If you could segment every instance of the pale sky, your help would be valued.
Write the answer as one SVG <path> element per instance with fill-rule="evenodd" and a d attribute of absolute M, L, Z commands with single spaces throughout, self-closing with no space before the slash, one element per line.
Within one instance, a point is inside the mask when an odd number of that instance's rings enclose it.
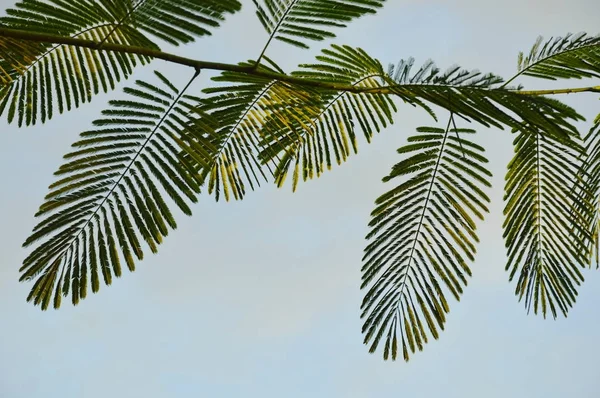
<path fill-rule="evenodd" d="M 527 315 L 505 273 L 505 248 L 500 234 L 504 170 L 512 152 L 510 132 L 479 128 L 479 141 L 486 146 L 494 175 L 492 213 L 481 227 L 479 253 L 472 269 L 474 274 L 460 303 L 452 302 L 445 333 L 408 362 L 383 362 L 380 351 L 372 356 L 362 344 L 359 289 L 362 252 L 373 200 L 386 189 L 380 180 L 399 159 L 395 151 L 418 125 L 434 125 L 425 113 L 400 103 L 395 125 L 378 136 L 371 145 L 361 142 L 358 156 L 315 181 L 301 184 L 297 193 L 267 185 L 237 203 L 215 203 L 210 197 L 202 197 L 191 218 L 178 217 L 179 229 L 171 233 L 157 255 L 149 257 L 130 273 L 73 308 L 66 299 L 61 310 L 43 312 L 24 301 L 31 285 L 18 283 L 18 269 L 27 252 L 20 246 L 35 224 L 33 217 L 64 154 L 80 132 L 89 128 L 109 98 L 122 96 L 121 90 L 97 97 L 81 110 L 60 116 L 45 125 L 21 130 L 0 121 L 0 169 L 3 193 L 0 197 L 0 308 L 0 398 L 95 398 L 118 397 L 169 398 L 173 397 L 348 398 L 383 397 L 530 398 L 597 397 L 600 386 L 598 372 L 600 315 L 595 304 L 599 301 L 600 277 L 596 271 L 585 271 L 586 282 L 568 319 L 553 321 Z M 510 77 L 515 71 L 518 50 L 528 50 L 539 34 L 549 36 L 582 31 L 597 34 L 600 3 L 596 0 L 458 0 L 438 1 L 392 0 L 378 16 L 362 19 L 339 33 L 336 43 L 361 47 L 386 64 L 412 56 L 420 63 L 432 58 L 443 69 L 454 64 Z M 202 39 L 195 45 L 173 50 L 185 56 L 232 63 L 257 57 L 267 37 L 254 15 L 252 0 L 245 0 L 242 12 L 234 16 L 211 38 Z M 330 43 L 315 43 L 307 52 L 276 43 L 267 54 L 289 71 L 299 63 L 312 61 L 317 51 Z M 192 70 L 157 62 L 137 72 L 136 78 L 148 78 L 155 67 L 180 84 L 187 80 Z M 597 95 L 586 94 L 564 98 L 590 120 L 600 111 Z M 532 82 L 520 80 L 531 88 L 584 86 L 584 81 Z M 208 81 L 202 78 L 191 88 L 195 95 Z M 2 10 L 14 2 L 0 0 Z"/>

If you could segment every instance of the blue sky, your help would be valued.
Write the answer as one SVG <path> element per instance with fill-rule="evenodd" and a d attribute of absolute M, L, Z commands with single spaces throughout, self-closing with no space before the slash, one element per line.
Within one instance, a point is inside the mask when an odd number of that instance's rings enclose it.
<path fill-rule="evenodd" d="M 78 306 L 43 313 L 24 301 L 30 286 L 18 283 L 17 269 L 27 252 L 20 245 L 35 223 L 33 217 L 64 154 L 79 132 L 87 129 L 109 99 L 122 93 L 97 96 L 92 103 L 39 127 L 20 130 L 0 121 L 0 168 L 3 189 L 0 201 L 0 314 L 0 398 L 200 397 L 371 397 L 388 396 L 468 398 L 596 397 L 600 386 L 598 375 L 600 313 L 597 308 L 600 277 L 596 271 L 588 271 L 576 305 L 567 320 L 547 321 L 526 314 L 504 272 L 505 252 L 501 235 L 502 186 L 504 171 L 511 152 L 509 132 L 481 129 L 479 139 L 487 148 L 494 177 L 492 213 L 481 228 L 479 254 L 472 267 L 474 275 L 460 303 L 452 303 L 445 333 L 408 362 L 383 362 L 379 353 L 371 356 L 361 342 L 359 308 L 360 261 L 372 202 L 385 188 L 380 180 L 397 160 L 395 150 L 417 126 L 433 124 L 423 112 L 401 105 L 395 125 L 377 137 L 372 145 L 360 144 L 359 155 L 315 181 L 300 185 L 299 192 L 265 186 L 239 203 L 217 203 L 205 196 L 194 208 L 194 217 L 179 217 L 179 229 L 170 235 L 157 255 L 148 257 L 134 274 L 128 274 Z M 529 48 L 539 33 L 548 36 L 581 31 L 597 33 L 600 4 L 597 0 L 443 1 L 390 0 L 382 14 L 358 21 L 339 33 L 336 43 L 360 46 L 386 64 L 413 55 L 419 63 L 432 57 L 442 69 L 455 64 L 508 77 L 515 71 L 517 52 Z M 229 62 L 256 58 L 267 36 L 253 15 L 253 3 L 247 0 L 241 13 L 232 17 L 213 37 L 174 51 L 197 58 Z M 288 70 L 312 59 L 322 43 L 305 52 L 278 43 L 267 53 Z M 158 62 L 138 72 L 136 78 L 148 78 L 155 67 L 182 85 L 192 71 Z M 597 94 L 565 98 L 590 120 L 599 112 Z M 544 83 L 523 81 L 529 87 L 580 86 L 587 82 Z M 197 92 L 208 83 L 206 76 L 191 88 Z M 2 10 L 13 2 L 0 0 Z"/>

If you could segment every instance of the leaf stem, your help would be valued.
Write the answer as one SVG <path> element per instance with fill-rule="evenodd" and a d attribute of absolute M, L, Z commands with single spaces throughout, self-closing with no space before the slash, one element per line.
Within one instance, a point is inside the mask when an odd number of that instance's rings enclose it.
<path fill-rule="evenodd" d="M 589 86 L 591 87 L 569 88 L 560 89 L 538 90 L 523 90 L 515 91 L 516 93 L 526 95 L 541 96 L 550 95 L 569 94 L 576 93 L 589 92 L 600 93 L 600 86 Z"/>
<path fill-rule="evenodd" d="M 269 38 L 256 62 L 255 67 L 258 67 L 268 48 L 270 44 L 274 38 L 282 24 L 285 20 L 294 6 L 296 5 L 297 0 L 293 0 L 288 6 L 284 13 L 273 30 L 270 34 Z"/>

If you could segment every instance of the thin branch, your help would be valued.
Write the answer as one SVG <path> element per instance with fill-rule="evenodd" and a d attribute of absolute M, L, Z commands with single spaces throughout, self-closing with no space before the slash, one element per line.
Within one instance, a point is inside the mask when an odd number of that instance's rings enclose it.
<path fill-rule="evenodd" d="M 600 86 L 592 86 L 590 87 L 570 88 L 560 89 L 538 90 L 532 90 L 528 91 L 524 90 L 514 91 L 516 93 L 525 95 L 536 96 L 554 95 L 567 94 L 577 93 L 588 92 L 600 93 Z"/>
<path fill-rule="evenodd" d="M 14 38 L 28 41 L 69 45 L 77 47 L 88 48 L 99 51 L 108 51 L 132 54 L 159 59 L 172 63 L 199 69 L 215 70 L 237 72 L 255 76 L 264 77 L 284 82 L 306 86 L 358 93 L 367 92 L 373 88 L 359 88 L 349 85 L 329 83 L 290 76 L 285 74 L 270 71 L 258 68 L 257 70 L 253 64 L 247 66 L 214 62 L 194 59 L 152 49 L 142 47 L 125 45 L 110 43 L 103 43 L 100 49 L 100 43 L 95 41 L 70 37 L 37 33 L 4 28 L 0 28 L 0 37 Z"/>
<path fill-rule="evenodd" d="M 408 89 L 412 86 L 424 87 L 422 84 L 408 85 L 393 85 L 381 87 L 357 87 L 352 85 L 331 83 L 292 76 L 258 68 L 254 65 L 240 65 L 214 62 L 194 59 L 181 56 L 174 54 L 148 48 L 110 43 L 101 43 L 91 40 L 47 34 L 37 33 L 5 28 L 0 28 L 0 37 L 11 38 L 34 42 L 70 45 L 75 47 L 88 48 L 99 51 L 108 51 L 132 54 L 159 59 L 172 63 L 191 67 L 197 70 L 213 70 L 237 72 L 259 77 L 262 77 L 307 87 L 313 87 L 353 93 L 392 94 L 399 89 Z M 533 90 L 529 91 L 517 90 L 504 90 L 518 94 L 530 96 L 539 96 L 589 92 L 600 93 L 600 86 L 546 90 Z"/>

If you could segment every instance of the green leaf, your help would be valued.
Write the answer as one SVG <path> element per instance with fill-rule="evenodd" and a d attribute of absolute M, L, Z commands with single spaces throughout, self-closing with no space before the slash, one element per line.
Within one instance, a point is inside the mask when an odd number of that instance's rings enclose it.
<path fill-rule="evenodd" d="M 189 116 L 197 99 L 184 94 L 198 73 L 181 92 L 159 72 L 155 72 L 157 83 L 137 81 L 135 87 L 125 88 L 130 99 L 110 101 L 111 107 L 102 112 L 104 117 L 93 122 L 97 129 L 84 132 L 73 146 L 76 150 L 64 156 L 66 161 L 55 174 L 61 178 L 50 186 L 50 191 L 36 216 L 42 218 L 23 246 L 35 246 L 23 263 L 21 280 L 38 279 L 28 299 L 47 308 L 46 295 L 55 294 L 55 306 L 60 305 L 60 300 L 56 295 L 69 293 L 69 283 L 74 305 L 87 296 L 88 274 L 94 294 L 99 290 L 101 277 L 106 285 L 111 285 L 114 276 L 121 277 L 121 261 L 125 262 L 132 272 L 135 268 L 134 256 L 140 260 L 145 256 L 142 241 L 154 253 L 170 229 L 175 229 L 176 225 L 171 209 L 173 202 L 184 214 L 191 214 L 190 204 L 197 201 L 201 181 L 191 165 L 179 154 L 201 144 L 211 151 L 210 143 L 204 138 L 214 133 L 206 123 L 200 128 L 192 124 Z M 62 289 L 54 286 L 57 274 L 71 276 L 71 281 L 64 281 Z"/>
<path fill-rule="evenodd" d="M 68 3 L 61 0 L 50 0 L 46 2 L 35 0 L 23 0 L 7 11 L 7 16 L 0 18 L 0 26 L 29 32 L 55 34 L 98 42 L 100 48 L 106 43 L 159 50 L 158 46 L 142 33 L 142 30 L 173 45 L 192 42 L 195 37 L 207 35 L 223 21 L 225 14 L 236 12 L 242 7 L 238 0 L 207 0 L 197 1 L 149 0 L 101 1 L 77 0 Z M 0 113 L 7 113 L 9 123 L 16 119 L 19 125 L 31 125 L 51 119 L 55 114 L 77 108 L 82 104 L 90 101 L 93 95 L 114 89 L 118 82 L 129 77 L 137 65 L 149 63 L 150 57 L 63 45 L 32 44 L 25 41 L 4 38 L 0 42 L 0 83 L 4 84 L 0 91 Z M 14 55 L 20 48 L 24 48 L 24 55 Z"/>
<path fill-rule="evenodd" d="M 129 17 L 132 25 L 157 37 L 173 45 L 185 44 L 194 41 L 196 37 L 211 35 L 213 29 L 217 28 L 225 19 L 225 14 L 232 14 L 241 10 L 241 3 L 237 0 L 136 0 L 135 10 Z"/>
<path fill-rule="evenodd" d="M 586 239 L 587 232 L 579 209 L 586 207 L 574 188 L 578 177 L 584 149 L 577 133 L 560 139 L 532 128 L 519 131 L 514 141 L 515 155 L 509 164 L 506 179 L 504 236 L 508 252 L 507 270 L 511 281 L 517 277 L 516 294 L 520 300 L 524 298 L 526 308 L 544 316 L 549 312 L 555 317 L 559 311 L 565 316 L 576 299 L 578 287 L 584 280 L 581 270 L 588 262 Z"/>
<path fill-rule="evenodd" d="M 269 118 L 283 116 L 282 110 L 294 106 L 299 114 L 314 110 L 313 102 L 320 100 L 312 91 L 287 83 L 268 78 L 258 77 L 236 72 L 224 72 L 212 80 L 221 84 L 216 87 L 205 89 L 206 97 L 201 100 L 197 108 L 197 123 L 202 123 L 205 118 L 218 121 L 219 126 L 211 141 L 217 150 L 209 155 L 212 159 L 208 165 L 198 167 L 203 182 L 207 183 L 209 193 L 214 194 L 218 201 L 222 194 L 226 200 L 243 198 L 247 187 L 254 189 L 263 181 L 268 181 L 270 169 L 258 160 L 263 138 L 263 126 Z M 273 72 L 284 73 L 278 66 L 266 57 L 267 65 L 260 65 L 259 68 Z M 241 65 L 252 65 L 248 63 Z"/>
<path fill-rule="evenodd" d="M 519 92 L 520 88 L 506 88 L 501 78 L 492 74 L 483 74 L 476 70 L 470 71 L 454 66 L 442 73 L 431 60 L 421 66 L 417 71 L 413 73 L 414 61 L 410 59 L 406 61 L 401 61 L 397 68 L 390 68 L 386 81 L 389 85 L 389 91 L 411 105 L 421 107 L 435 117 L 430 105 L 437 105 L 468 121 L 475 121 L 487 127 L 493 126 L 499 128 L 509 127 L 519 129 L 525 124 L 560 137 L 570 133 L 577 133 L 577 129 L 572 122 L 585 119 L 573 109 L 559 101 L 548 97 L 528 95 Z"/>
<path fill-rule="evenodd" d="M 576 197 L 575 205 L 577 206 L 577 211 L 573 213 L 571 220 L 578 225 L 582 225 L 584 227 L 577 230 L 586 244 L 589 263 L 595 262 L 597 267 L 600 267 L 600 242 L 599 238 L 600 234 L 600 115 L 598 115 L 595 120 L 593 125 L 584 139 L 585 151 L 575 185 L 574 193 Z"/>
<path fill-rule="evenodd" d="M 600 36 L 589 36 L 583 33 L 573 35 L 569 33 L 563 37 L 552 38 L 544 42 L 543 38 L 539 37 L 527 56 L 520 52 L 518 60 L 518 75 L 522 75 L 551 80 L 564 79 L 578 79 L 596 77 L 600 77 Z"/>
<path fill-rule="evenodd" d="M 275 179 L 278 186 L 282 186 L 289 172 L 293 170 L 293 187 L 294 191 L 300 178 L 305 181 L 319 176 L 335 162 L 339 165 L 358 150 L 357 131 L 359 127 L 367 142 L 371 141 L 373 135 L 393 123 L 393 118 L 396 108 L 389 95 L 364 93 L 358 94 L 340 91 L 314 89 L 311 101 L 283 107 L 271 114 L 262 130 L 264 136 L 261 146 L 260 158 L 265 163 L 276 162 Z M 381 87 L 385 72 L 379 61 L 371 57 L 362 50 L 349 47 L 333 45 L 331 49 L 325 49 L 317 59 L 321 63 L 301 65 L 302 70 L 292 73 L 293 76 L 320 82 L 335 83 L 354 86 L 358 88 L 374 88 Z"/>
<path fill-rule="evenodd" d="M 377 199 L 370 224 L 371 231 L 366 238 L 372 240 L 365 250 L 362 288 L 368 288 L 362 306 L 364 342 L 370 346 L 370 352 L 374 352 L 385 338 L 383 357 L 397 359 L 399 339 L 405 361 L 409 359 L 409 352 L 421 351 L 431 336 L 437 339 L 444 326 L 449 308 L 446 295 L 450 294 L 458 300 L 471 274 L 468 262 L 474 260 L 475 252 L 477 219 L 481 220 L 488 211 L 489 198 L 484 191 L 490 184 L 491 173 L 484 167 L 488 160 L 483 156 L 484 149 L 467 138 L 476 131 L 468 129 L 452 129 L 449 121 L 447 129 L 420 127 L 417 134 L 408 138 L 408 144 L 397 151 L 405 158 L 395 165 L 385 182 L 396 182 L 396 186 Z"/>
<path fill-rule="evenodd" d="M 27 64 L 13 61 L 8 51 L 0 51 L 0 69 L 7 72 L 3 80 L 4 86 L 0 94 L 0 113 L 7 113 L 8 123 L 16 120 L 19 126 L 31 125 L 51 119 L 56 114 L 77 108 L 82 104 L 90 101 L 93 95 L 115 89 L 118 82 L 129 77 L 136 65 L 149 63 L 148 57 L 60 45 L 37 45 L 35 53 L 29 53 Z M 14 9 L 7 10 L 7 16 L 0 18 L 0 26 L 31 32 L 56 34 L 93 41 L 157 49 L 156 45 L 133 27 L 122 23 L 130 11 L 126 6 L 114 9 L 100 6 L 96 3 L 83 0 L 77 0 L 75 4 L 54 0 L 48 3 L 35 0 L 18 2 Z"/>
<path fill-rule="evenodd" d="M 333 29 L 346 27 L 349 22 L 365 15 L 374 13 L 383 6 L 386 0 L 253 0 L 257 9 L 256 13 L 264 28 L 270 36 L 267 46 L 274 39 L 302 48 L 308 48 L 308 41 L 320 41 L 335 37 Z"/>

